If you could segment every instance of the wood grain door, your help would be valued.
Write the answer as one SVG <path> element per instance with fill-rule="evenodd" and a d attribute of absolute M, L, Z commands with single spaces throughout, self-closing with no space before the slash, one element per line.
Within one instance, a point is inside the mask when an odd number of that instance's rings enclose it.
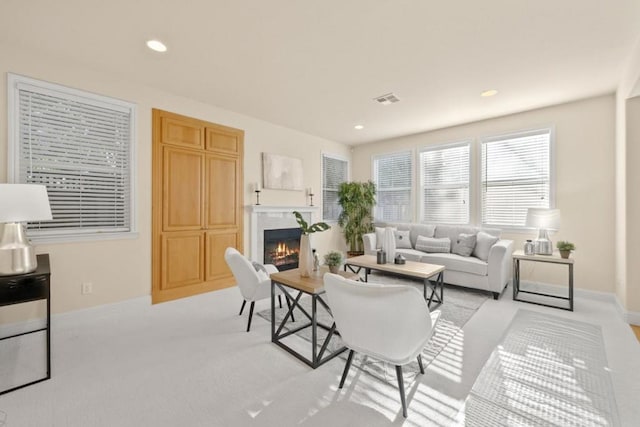
<path fill-rule="evenodd" d="M 243 166 L 243 131 L 153 109 L 153 170 L 152 299 L 154 303 L 170 300 L 234 285 L 233 277 L 224 260 L 224 252 L 227 247 L 232 246 L 242 251 L 243 233 Z"/>

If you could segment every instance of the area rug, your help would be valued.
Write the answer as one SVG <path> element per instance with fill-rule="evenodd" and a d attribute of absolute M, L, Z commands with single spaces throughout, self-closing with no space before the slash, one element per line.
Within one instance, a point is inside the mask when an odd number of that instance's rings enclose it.
<path fill-rule="evenodd" d="M 619 422 L 611 379 L 608 370 L 601 327 L 556 316 L 519 309 L 502 341 L 493 352 L 478 377 L 466 401 L 463 418 L 465 426 L 503 426 L 512 425 L 535 426 L 618 426 Z"/>
<path fill-rule="evenodd" d="M 464 325 L 490 296 L 489 293 L 471 289 L 445 285 L 444 294 L 444 304 L 432 308 L 441 311 L 441 317 L 436 325 L 433 337 L 423 351 L 422 356 L 425 367 L 429 365 L 447 345 L 460 331 Z M 423 288 L 422 281 L 402 278 L 391 275 L 379 273 L 371 273 L 368 277 L 369 283 L 399 284 L 415 286 L 422 295 Z M 366 370 L 373 374 L 378 372 L 386 381 L 390 375 L 385 371 L 389 370 L 382 363 L 372 359 L 363 358 L 363 360 L 354 362 L 354 366 L 371 367 L 373 368 Z M 330 315 L 318 305 L 317 315 L 319 322 L 330 326 L 332 322 Z M 307 328 L 297 333 L 295 337 L 311 342 L 311 329 Z M 332 339 L 328 348 L 329 352 L 343 345 L 339 337 L 335 335 Z M 289 325 L 293 328 L 308 320 L 302 313 L 295 311 L 296 320 L 301 320 Z M 286 307 L 282 309 L 276 307 L 276 319 L 278 326 L 286 313 Z M 303 297 L 300 304 L 310 313 L 311 301 L 309 297 Z M 270 308 L 256 313 L 261 317 L 270 322 L 271 318 Z M 326 336 L 324 329 L 318 328 L 318 348 Z M 417 361 L 408 365 L 406 372 L 418 372 L 418 366 Z M 395 367 L 390 367 L 391 377 L 395 379 Z M 346 357 L 347 351 L 340 356 Z"/>

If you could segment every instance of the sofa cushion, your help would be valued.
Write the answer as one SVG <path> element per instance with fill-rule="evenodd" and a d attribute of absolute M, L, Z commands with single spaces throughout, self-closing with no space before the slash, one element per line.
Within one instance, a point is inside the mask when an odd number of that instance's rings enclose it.
<path fill-rule="evenodd" d="M 433 238 L 421 236 L 418 236 L 416 247 L 417 250 L 429 253 L 450 253 L 451 243 L 449 238 Z"/>
<path fill-rule="evenodd" d="M 452 253 L 454 253 L 465 257 L 469 257 L 473 253 L 476 243 L 476 233 L 470 234 L 461 233 L 453 244 L 453 248 Z"/>
<path fill-rule="evenodd" d="M 422 254 L 421 261 L 431 264 L 442 265 L 448 270 L 483 276 L 488 275 L 488 263 L 474 257 L 463 257 L 457 254 L 437 253 L 431 254 Z"/>
<path fill-rule="evenodd" d="M 412 249 L 410 238 L 410 230 L 402 231 L 404 230 L 395 230 L 394 233 L 396 249 Z"/>
<path fill-rule="evenodd" d="M 491 247 L 500 239 L 483 231 L 479 231 L 477 235 L 476 246 L 473 255 L 481 260 L 486 261 L 488 260 L 489 254 Z"/>
<path fill-rule="evenodd" d="M 447 225 L 437 225 L 436 227 L 434 236 L 437 238 L 449 238 L 452 243 L 457 241 L 458 236 L 462 233 L 467 234 L 474 234 L 478 232 L 478 228 L 469 226 Z M 453 248 L 452 244 L 450 252 Z"/>
<path fill-rule="evenodd" d="M 421 224 L 415 224 L 411 226 L 410 232 L 410 236 L 412 247 L 415 248 L 417 243 L 418 236 L 430 237 L 434 237 L 434 234 L 436 226 L 435 225 Z"/>

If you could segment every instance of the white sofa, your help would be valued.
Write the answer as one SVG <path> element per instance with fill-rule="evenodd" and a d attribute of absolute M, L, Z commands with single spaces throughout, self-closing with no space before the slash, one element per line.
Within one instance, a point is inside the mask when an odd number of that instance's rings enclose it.
<path fill-rule="evenodd" d="M 378 223 L 375 227 L 392 227 L 398 230 L 410 232 L 411 249 L 404 249 L 396 248 L 396 254 L 402 254 L 407 260 L 416 261 L 445 266 L 444 283 L 490 291 L 493 295 L 494 299 L 498 299 L 512 277 L 512 263 L 513 241 L 500 239 L 501 230 L 464 226 L 405 223 Z M 415 249 L 418 236 L 441 238 L 448 237 L 451 241 L 450 252 L 461 233 L 472 234 L 477 234 L 480 230 L 498 238 L 497 242 L 490 247 L 486 261 L 473 256 L 463 256 L 453 253 L 433 253 L 420 251 Z M 370 233 L 363 236 L 365 254 L 375 255 L 380 246 L 375 233 Z"/>

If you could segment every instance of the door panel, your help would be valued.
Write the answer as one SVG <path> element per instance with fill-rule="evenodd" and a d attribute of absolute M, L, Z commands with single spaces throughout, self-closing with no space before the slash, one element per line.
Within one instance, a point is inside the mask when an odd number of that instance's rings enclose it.
<path fill-rule="evenodd" d="M 206 149 L 209 151 L 216 151 L 225 154 L 238 155 L 241 150 L 241 142 L 237 130 L 233 131 L 230 131 L 223 127 L 214 127 L 208 126 L 206 129 Z"/>
<path fill-rule="evenodd" d="M 212 156 L 206 156 L 206 169 L 207 183 L 206 187 L 207 203 L 206 228 L 237 227 L 239 206 L 237 201 L 238 187 L 237 189 L 238 182 L 237 178 L 238 172 L 238 160 L 231 158 Z"/>
<path fill-rule="evenodd" d="M 237 248 L 238 240 L 238 235 L 236 231 L 228 231 L 211 231 L 206 233 L 206 280 L 211 281 L 225 279 L 231 280 L 233 276 L 224 259 L 224 253 L 227 247 L 232 247 Z"/>
<path fill-rule="evenodd" d="M 203 232 L 174 232 L 162 234 L 162 273 L 161 290 L 165 290 L 192 285 L 200 283 L 204 280 L 204 273 L 203 256 L 205 252 Z"/>
<path fill-rule="evenodd" d="M 163 172 L 164 187 L 163 192 L 163 231 L 194 230 L 204 228 L 202 215 L 204 206 L 202 202 L 203 196 L 203 181 L 204 177 L 203 164 L 203 155 L 199 153 L 170 147 L 164 147 Z"/>
<path fill-rule="evenodd" d="M 184 118 L 179 119 L 168 117 L 162 117 L 162 122 L 161 126 L 162 130 L 162 143 L 192 148 L 200 149 L 204 148 L 204 127 L 197 121 Z"/>

